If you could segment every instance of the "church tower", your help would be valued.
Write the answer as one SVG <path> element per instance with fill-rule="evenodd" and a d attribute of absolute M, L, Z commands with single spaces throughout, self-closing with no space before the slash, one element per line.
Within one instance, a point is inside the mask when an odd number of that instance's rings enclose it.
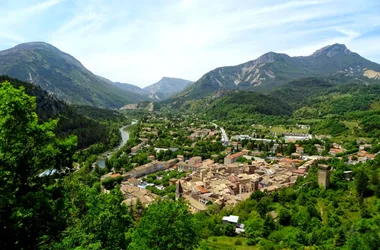
<path fill-rule="evenodd" d="M 179 198 L 183 198 L 183 189 L 180 181 L 179 179 L 176 185 L 176 200 L 181 199 Z"/>

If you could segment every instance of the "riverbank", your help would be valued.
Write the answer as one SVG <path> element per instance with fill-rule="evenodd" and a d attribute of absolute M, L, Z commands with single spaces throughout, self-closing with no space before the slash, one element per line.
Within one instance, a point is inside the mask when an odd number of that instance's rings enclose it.
<path fill-rule="evenodd" d="M 127 142 L 129 140 L 130 134 L 128 130 L 126 129 L 130 126 L 137 124 L 138 121 L 137 120 L 133 120 L 131 123 L 131 124 L 121 126 L 119 129 L 119 130 L 121 134 L 121 139 L 122 139 L 119 145 L 115 148 L 105 152 L 98 157 L 101 159 L 99 159 L 94 163 L 97 164 L 100 168 L 104 168 L 105 166 L 105 161 L 106 157 L 108 159 L 112 157 L 112 155 L 122 148 Z"/>

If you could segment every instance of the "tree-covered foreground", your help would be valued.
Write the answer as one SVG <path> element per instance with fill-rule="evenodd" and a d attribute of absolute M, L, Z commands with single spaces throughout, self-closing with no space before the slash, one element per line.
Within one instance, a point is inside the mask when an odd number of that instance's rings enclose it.
<path fill-rule="evenodd" d="M 145 208 L 139 202 L 132 208 L 126 207 L 122 202 L 124 198 L 117 185 L 110 193 L 104 193 L 100 183 L 101 172 L 92 170 L 92 161 L 88 160 L 79 170 L 73 168 L 74 154 L 77 149 L 77 137 L 57 138 L 53 132 L 57 123 L 56 119 L 40 123 L 35 112 L 36 106 L 36 98 L 26 95 L 22 88 L 14 88 L 10 83 L 3 83 L 0 88 L 0 214 L 1 230 L 0 249 L 7 249 L 213 249 L 240 248 L 242 245 L 258 249 L 380 249 L 380 182 L 379 177 L 380 159 L 379 155 L 372 161 L 354 166 L 344 164 L 341 160 L 333 159 L 328 162 L 333 168 L 330 189 L 324 190 L 317 185 L 317 170 L 315 166 L 310 169 L 308 177 L 299 179 L 293 187 L 285 189 L 269 194 L 254 192 L 249 199 L 240 203 L 234 208 L 219 208 L 214 205 L 209 205 L 207 212 L 191 215 L 184 201 L 173 201 L 164 198 Z M 245 235 L 236 237 L 233 226 L 222 224 L 221 217 L 232 214 L 240 216 L 240 222 L 245 224 Z M 218 247 L 218 240 L 222 237 L 232 243 L 227 246 Z M 343 171 L 351 170 L 353 179 Z"/>
<path fill-rule="evenodd" d="M 65 139 L 58 139 L 53 132 L 57 124 L 56 120 L 40 123 L 35 112 L 36 106 L 36 98 L 26 95 L 23 88 L 17 89 L 5 81 L 0 88 L 0 185 L 1 198 L 0 209 L 1 233 L 0 249 L 7 249 L 172 249 L 190 249 L 197 245 L 193 219 L 186 206 L 183 202 L 160 201 L 150 207 L 147 211 L 138 204 L 132 209 L 128 209 L 122 202 L 124 198 L 118 186 L 108 194 L 101 191 L 100 177 L 96 171 L 92 171 L 90 162 L 86 163 L 79 171 L 74 172 L 73 165 L 73 156 L 77 147 L 76 137 L 69 137 Z M 180 236 L 174 237 L 173 231 L 182 232 Z M 160 220 L 153 220 L 159 215 Z M 40 175 L 44 172 L 49 174 Z"/>

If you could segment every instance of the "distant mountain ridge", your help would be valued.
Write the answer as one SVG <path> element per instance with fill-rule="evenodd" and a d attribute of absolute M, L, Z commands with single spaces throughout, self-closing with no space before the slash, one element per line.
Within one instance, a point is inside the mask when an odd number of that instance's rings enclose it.
<path fill-rule="evenodd" d="M 192 83 L 191 81 L 178 78 L 164 77 L 159 81 L 142 89 L 148 93 L 151 98 L 154 98 L 159 100 L 163 100 L 168 98 L 182 91 L 191 85 Z"/>
<path fill-rule="evenodd" d="M 134 93 L 145 96 L 147 96 L 149 99 L 148 94 L 148 93 L 141 88 L 135 85 L 126 83 L 115 82 L 114 85 L 120 88 L 128 91 Z"/>
<path fill-rule="evenodd" d="M 145 96 L 152 101 L 160 101 L 165 100 L 170 97 L 175 95 L 191 85 L 193 83 L 190 81 L 178 78 L 167 77 L 163 77 L 160 81 L 143 88 L 141 88 L 132 84 L 116 82 L 115 81 L 114 85 L 120 88 L 128 91 L 134 93 Z"/>
<path fill-rule="evenodd" d="M 65 100 L 70 103 L 77 104 L 111 108 L 118 108 L 130 103 L 135 103 L 141 101 L 149 100 L 148 96 L 139 95 L 119 88 L 106 79 L 102 77 L 97 76 L 88 70 L 76 59 L 70 55 L 61 51 L 52 45 L 42 42 L 32 42 L 18 45 L 14 47 L 0 52 L 0 75 L 5 75 L 35 84 L 50 92 L 54 93 L 60 98 Z"/>
<path fill-rule="evenodd" d="M 238 65 L 217 68 L 209 72 L 204 75 L 190 87 L 178 95 L 179 98 L 194 99 L 198 99 L 211 94 L 221 89 L 234 89 L 269 90 L 288 82 L 302 78 L 309 77 L 329 77 L 331 76 L 349 79 L 380 79 L 380 65 L 370 61 L 351 51 L 344 44 L 334 44 L 321 48 L 309 56 L 291 57 L 285 54 L 270 52 L 265 54 L 254 60 Z"/>
<path fill-rule="evenodd" d="M 249 90 L 219 90 L 217 95 L 209 95 L 199 99 L 195 99 L 187 100 L 179 98 L 160 103 L 164 110 L 172 110 L 176 112 L 184 113 L 188 112 L 195 113 L 200 117 L 209 120 L 223 120 L 232 124 L 269 124 L 274 125 L 282 123 L 286 124 L 291 123 L 293 119 L 307 119 L 306 123 L 313 124 L 318 123 L 318 119 L 341 119 L 342 121 L 353 119 L 356 123 L 358 118 L 363 126 L 357 126 L 357 132 L 363 136 L 363 133 L 370 133 L 376 137 L 380 132 L 379 122 L 380 108 L 380 84 L 363 84 L 360 82 L 348 82 L 344 84 L 334 82 L 327 78 L 310 77 L 308 78 L 301 78 L 279 86 L 265 93 L 261 93 Z"/>

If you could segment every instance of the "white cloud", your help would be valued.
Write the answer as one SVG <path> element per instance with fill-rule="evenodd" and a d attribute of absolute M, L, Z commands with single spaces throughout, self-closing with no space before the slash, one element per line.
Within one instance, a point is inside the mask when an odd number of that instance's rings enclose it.
<path fill-rule="evenodd" d="M 336 30 L 344 35 L 349 39 L 347 40 L 352 40 L 357 38 L 360 37 L 361 34 L 358 32 L 352 30 L 341 28 L 337 28 Z"/>
<path fill-rule="evenodd" d="M 24 42 L 26 38 L 23 35 L 19 34 L 18 28 L 21 27 L 31 19 L 33 18 L 37 18 L 44 12 L 61 2 L 61 0 L 50 0 L 42 2 L 36 4 L 32 4 L 25 6 L 27 7 L 22 6 L 21 8 L 8 10 L 6 9 L 2 10 L 3 13 L 7 13 L 5 18 L 0 18 L 0 25 L 1 29 L 0 34 L 0 38 L 7 44 L 14 45 L 18 43 Z"/>
<path fill-rule="evenodd" d="M 7 18 L 1 18 L 0 20 L 0 24 L 3 26 L 7 27 L 18 24 L 21 24 L 27 20 L 32 17 L 34 17 L 38 14 L 40 14 L 45 11 L 61 2 L 61 0 L 49 0 L 36 4 L 32 4 L 26 7 L 23 7 L 19 9 L 14 10 L 10 10 L 7 14 Z"/>

